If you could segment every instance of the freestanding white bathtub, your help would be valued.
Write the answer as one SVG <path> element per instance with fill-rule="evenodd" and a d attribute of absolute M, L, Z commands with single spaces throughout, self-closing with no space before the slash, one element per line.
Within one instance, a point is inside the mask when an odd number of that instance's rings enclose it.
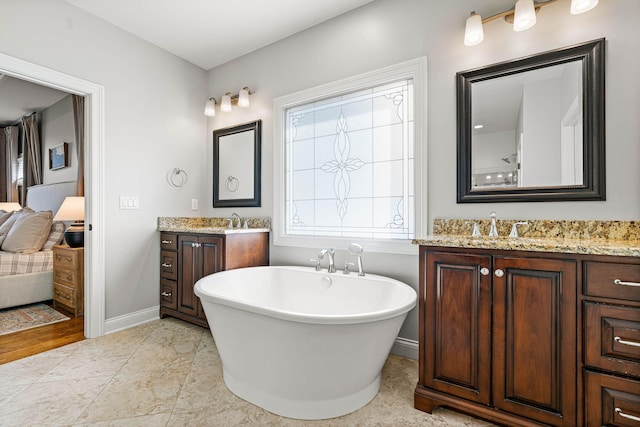
<path fill-rule="evenodd" d="M 371 274 L 362 277 L 352 274 L 317 272 L 308 267 L 253 267 L 222 272 L 204 277 L 195 284 L 195 292 L 200 298 L 222 361 L 225 385 L 236 395 L 273 413 L 286 417 L 311 420 L 337 417 L 354 411 L 367 404 L 379 391 L 381 370 L 408 311 L 415 307 L 417 296 L 413 288 L 399 281 Z"/>

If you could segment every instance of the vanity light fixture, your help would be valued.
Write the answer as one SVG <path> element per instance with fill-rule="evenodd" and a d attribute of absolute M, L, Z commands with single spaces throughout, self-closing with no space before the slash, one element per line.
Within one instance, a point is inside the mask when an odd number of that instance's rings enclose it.
<path fill-rule="evenodd" d="M 483 19 L 474 10 L 466 20 L 464 42 L 465 46 L 475 46 L 484 40 L 483 25 L 498 18 L 503 18 L 507 22 L 513 24 L 514 31 L 524 31 L 534 26 L 536 22 L 536 15 L 542 7 L 555 2 L 556 0 L 536 1 L 532 0 L 518 0 L 515 4 L 514 8 L 491 16 Z M 592 9 L 598 4 L 599 0 L 571 0 L 570 14 L 578 14 L 586 12 Z"/>
<path fill-rule="evenodd" d="M 211 117 L 215 117 L 215 106 L 219 105 L 222 112 L 231 112 L 233 104 L 243 108 L 250 108 L 250 102 L 249 95 L 256 93 L 245 86 L 240 90 L 238 94 L 234 95 L 232 93 L 228 92 L 222 96 L 219 103 L 213 96 L 206 101 L 204 115 Z"/>

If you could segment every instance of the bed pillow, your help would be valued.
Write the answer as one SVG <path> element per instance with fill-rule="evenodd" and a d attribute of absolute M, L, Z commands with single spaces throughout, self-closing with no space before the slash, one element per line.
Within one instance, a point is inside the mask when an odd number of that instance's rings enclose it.
<path fill-rule="evenodd" d="M 7 234 L 5 239 L 1 247 L 2 250 L 7 252 L 30 253 L 36 252 L 40 250 L 47 239 L 50 233 L 53 215 L 51 211 L 42 211 L 34 213 L 24 213 L 19 216 Z"/>
<path fill-rule="evenodd" d="M 57 221 L 52 222 L 50 233 L 47 239 L 43 245 L 41 249 L 43 251 L 48 250 L 52 250 L 53 247 L 62 243 L 64 236 L 65 226 L 63 222 Z"/>
<path fill-rule="evenodd" d="M 27 207 L 25 207 L 20 210 L 15 212 L 6 219 L 0 226 L 0 235 L 7 235 L 14 224 L 21 215 L 35 213 L 33 210 Z"/>
<path fill-rule="evenodd" d="M 0 225 L 1 225 L 9 219 L 9 217 L 11 217 L 14 212 L 12 211 L 8 212 L 3 210 L 0 210 Z"/>

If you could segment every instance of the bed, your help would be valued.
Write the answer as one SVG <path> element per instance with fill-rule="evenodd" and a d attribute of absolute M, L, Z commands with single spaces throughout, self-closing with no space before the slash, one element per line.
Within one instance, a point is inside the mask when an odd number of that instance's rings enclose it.
<path fill-rule="evenodd" d="M 61 242 L 64 224 L 53 222 L 47 239 L 42 250 L 29 254 L 7 252 L 0 250 L 0 309 L 33 303 L 52 299 L 53 277 L 53 256 L 51 247 Z M 38 185 L 28 188 L 26 206 L 36 212 L 51 211 L 54 217 L 66 196 L 76 196 L 76 181 L 59 183 Z"/>

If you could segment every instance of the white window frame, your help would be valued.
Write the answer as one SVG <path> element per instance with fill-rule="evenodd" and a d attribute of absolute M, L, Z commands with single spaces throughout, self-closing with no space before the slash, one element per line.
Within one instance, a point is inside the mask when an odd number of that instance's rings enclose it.
<path fill-rule="evenodd" d="M 427 57 L 415 59 L 331 83 L 276 98 L 274 102 L 274 128 L 273 187 L 274 191 L 273 236 L 274 245 L 281 246 L 346 249 L 354 241 L 361 244 L 369 252 L 407 254 L 416 255 L 417 247 L 409 239 L 349 238 L 322 236 L 291 235 L 286 233 L 285 220 L 285 114 L 286 110 L 295 106 L 363 89 L 401 79 L 413 79 L 414 93 L 414 163 L 415 237 L 419 237 L 427 233 L 427 200 L 426 196 L 427 180 Z"/>

